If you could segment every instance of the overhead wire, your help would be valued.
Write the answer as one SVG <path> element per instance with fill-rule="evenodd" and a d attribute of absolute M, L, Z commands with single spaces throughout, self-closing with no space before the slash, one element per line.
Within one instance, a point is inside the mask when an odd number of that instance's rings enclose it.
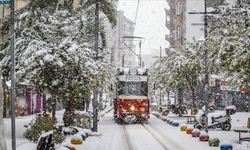
<path fill-rule="evenodd" d="M 138 15 L 139 3 L 140 5 L 140 0 L 138 0 L 137 7 L 136 11 L 135 22 L 134 22 L 136 26 L 137 17 Z"/>

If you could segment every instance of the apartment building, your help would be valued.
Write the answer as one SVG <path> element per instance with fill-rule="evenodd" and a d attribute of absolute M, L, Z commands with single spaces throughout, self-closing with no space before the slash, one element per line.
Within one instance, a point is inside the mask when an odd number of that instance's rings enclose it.
<path fill-rule="evenodd" d="M 179 50 L 183 48 L 186 29 L 185 28 L 185 23 L 186 17 L 185 19 L 186 5 L 186 0 L 167 0 L 168 4 L 169 4 L 170 10 L 166 10 L 165 8 L 166 14 L 166 27 L 169 29 L 170 33 L 166 35 L 166 39 L 169 43 L 170 44 L 170 48 L 174 48 L 177 50 Z"/>
<path fill-rule="evenodd" d="M 170 44 L 170 48 L 173 48 L 177 50 L 180 50 L 186 46 L 186 44 L 191 43 L 195 40 L 195 41 L 204 40 L 204 14 L 203 14 L 205 6 L 204 7 L 205 1 L 206 0 L 167 0 L 168 3 L 170 8 L 169 10 L 165 10 L 166 12 L 166 27 L 170 30 L 170 34 L 166 34 L 166 39 Z M 212 7 L 224 5 L 231 5 L 238 1 L 238 2 L 243 4 L 250 3 L 249 0 L 207 0 L 207 7 L 208 12 L 213 9 L 212 8 Z M 189 12 L 196 12 L 196 14 L 192 13 Z"/>
<path fill-rule="evenodd" d="M 133 36 L 134 34 L 135 26 L 134 22 L 133 22 L 126 17 L 124 16 L 124 12 L 122 11 L 117 11 L 117 24 L 115 28 L 110 31 L 109 40 L 110 41 L 109 46 L 111 50 L 111 61 L 114 65 L 118 67 L 123 65 L 128 66 L 136 65 L 135 64 L 135 55 L 132 51 L 134 50 Z M 130 37 L 132 38 L 127 38 Z"/>
<path fill-rule="evenodd" d="M 8 15 L 9 15 L 10 11 L 10 7 L 9 4 L 3 4 L 5 5 L 0 5 L 0 26 L 2 26 L 4 18 Z M 24 7 L 28 4 L 29 0 L 15 0 L 15 5 L 16 9 L 15 7 L 16 10 L 20 9 Z M 9 31 L 0 31 L 0 44 L 2 44 L 8 33 L 5 33 Z"/>

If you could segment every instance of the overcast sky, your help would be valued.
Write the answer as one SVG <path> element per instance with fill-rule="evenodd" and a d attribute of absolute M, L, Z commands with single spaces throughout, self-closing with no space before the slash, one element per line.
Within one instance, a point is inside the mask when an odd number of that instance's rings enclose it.
<path fill-rule="evenodd" d="M 169 8 L 169 7 L 166 1 L 167 0 L 140 0 L 138 11 L 138 13 L 136 23 L 134 36 L 138 36 L 146 38 L 145 39 L 145 40 L 142 44 L 142 53 L 144 54 L 148 54 L 156 52 L 157 51 L 158 53 L 161 45 L 164 50 L 168 45 L 168 43 L 165 39 L 165 34 L 169 32 L 167 28 L 165 26 L 165 13 L 164 8 L 170 9 Z M 122 10 L 124 11 L 124 15 L 132 21 L 135 22 L 137 3 L 139 2 L 136 0 L 119 0 L 118 9 L 118 10 Z"/>

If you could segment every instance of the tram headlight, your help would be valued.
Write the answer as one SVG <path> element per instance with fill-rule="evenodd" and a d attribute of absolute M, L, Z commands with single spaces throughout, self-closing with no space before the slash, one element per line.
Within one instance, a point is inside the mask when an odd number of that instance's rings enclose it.
<path fill-rule="evenodd" d="M 122 107 L 122 112 L 127 112 L 127 109 L 123 108 Z"/>
<path fill-rule="evenodd" d="M 130 108 L 131 111 L 134 111 L 135 109 L 134 105 L 133 107 L 132 105 Z"/>

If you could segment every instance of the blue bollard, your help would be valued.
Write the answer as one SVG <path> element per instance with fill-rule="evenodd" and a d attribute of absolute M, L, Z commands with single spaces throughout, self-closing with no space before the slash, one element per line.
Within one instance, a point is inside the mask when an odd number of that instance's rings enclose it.
<path fill-rule="evenodd" d="M 90 129 L 93 133 L 95 131 L 94 128 L 90 128 Z"/>
<path fill-rule="evenodd" d="M 220 146 L 220 150 L 233 150 L 233 146 L 230 144 L 223 144 Z"/>
<path fill-rule="evenodd" d="M 86 140 L 86 136 L 83 134 L 81 134 L 82 140 L 85 141 Z"/>
<path fill-rule="evenodd" d="M 173 127 L 179 127 L 179 123 L 177 122 L 173 122 Z"/>

